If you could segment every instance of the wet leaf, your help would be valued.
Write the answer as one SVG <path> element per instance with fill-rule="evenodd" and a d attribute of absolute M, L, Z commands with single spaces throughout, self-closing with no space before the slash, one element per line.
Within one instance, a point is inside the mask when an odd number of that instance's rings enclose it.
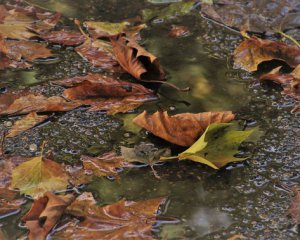
<path fill-rule="evenodd" d="M 16 192 L 9 190 L 5 188 L 0 188 L 0 219 L 11 215 L 14 214 L 18 213 L 20 210 L 21 205 L 23 205 L 26 201 L 26 200 L 18 198 L 16 197 L 18 197 Z"/>
<path fill-rule="evenodd" d="M 19 189 L 22 194 L 27 194 L 35 198 L 39 197 L 48 191 L 56 191 L 65 190 L 68 184 L 68 179 L 67 175 L 63 169 L 61 165 L 51 160 L 45 159 L 40 156 L 31 159 L 21 164 L 13 170 L 11 186 Z"/>
<path fill-rule="evenodd" d="M 96 205 L 94 200 L 90 199 L 90 195 L 84 193 L 83 195 L 78 198 L 67 208 L 66 212 L 79 218 L 83 221 L 73 221 L 66 224 L 64 228 L 53 236 L 54 239 L 101 239 L 105 240 L 116 239 L 124 240 L 129 238 L 133 240 L 144 239 L 154 239 L 151 233 L 152 226 L 156 221 L 156 216 L 159 206 L 165 202 L 165 198 L 157 198 L 138 202 L 130 201 L 125 201 L 123 200 L 113 204 L 102 207 Z"/>
<path fill-rule="evenodd" d="M 290 207 L 288 211 L 292 218 L 294 223 L 298 225 L 300 224 L 300 189 L 298 188 L 294 190 L 295 194 L 296 194 Z"/>
<path fill-rule="evenodd" d="M 126 162 L 122 156 L 118 156 L 115 152 L 109 152 L 100 156 L 94 157 L 86 156 L 82 156 L 81 159 L 85 171 L 86 171 L 91 175 L 100 177 L 102 176 L 106 176 L 117 177 L 118 175 L 118 169 L 125 167 L 129 167 L 131 165 L 127 162 Z"/>
<path fill-rule="evenodd" d="M 122 67 L 126 71 L 136 78 L 142 80 L 164 80 L 165 76 L 163 69 L 158 60 L 155 56 L 148 52 L 142 47 L 132 40 L 128 39 L 124 37 L 120 37 L 111 39 L 113 50 L 117 60 Z"/>
<path fill-rule="evenodd" d="M 234 235 L 231 237 L 226 240 L 239 240 L 248 239 L 246 237 L 240 234 L 235 234 L 237 235 Z"/>
<path fill-rule="evenodd" d="M 75 198 L 72 194 L 61 196 L 55 195 L 50 192 L 46 192 L 43 196 L 36 200 L 35 200 L 28 213 L 24 217 L 23 215 L 22 221 L 26 223 L 26 226 L 29 230 L 29 240 L 41 240 L 46 239 L 47 235 L 51 230 L 57 223 L 61 217 L 67 207 Z"/>
<path fill-rule="evenodd" d="M 190 33 L 187 27 L 185 26 L 172 25 L 172 27 L 169 33 L 168 32 L 168 36 L 175 38 L 184 37 L 188 36 Z"/>
<path fill-rule="evenodd" d="M 118 66 L 119 65 L 114 55 L 113 54 L 111 43 L 103 40 L 92 40 L 92 42 L 89 38 L 84 44 L 74 49 L 78 54 L 89 62 L 90 62 L 92 66 L 96 67 L 100 67 L 107 70 L 114 71 L 119 71 Z"/>
<path fill-rule="evenodd" d="M 48 98 L 42 95 L 38 95 L 30 94 L 23 96 L 19 97 L 17 96 L 13 97 L 9 94 L 5 94 L 7 95 L 2 95 L 0 99 L 3 101 L 0 105 L 0 115 L 19 115 L 26 114 L 32 112 L 50 112 L 69 111 L 82 105 L 82 103 L 76 102 L 69 102 L 61 97 L 55 96 Z"/>
<path fill-rule="evenodd" d="M 90 74 L 83 77 L 79 80 L 81 77 L 75 77 L 73 83 L 75 86 L 77 83 L 77 86 L 64 90 L 64 96 L 68 99 L 81 99 L 101 97 L 108 97 L 106 98 L 113 97 L 120 98 L 129 96 L 148 95 L 152 94 L 152 91 L 146 88 L 139 84 L 116 80 L 110 77 L 106 77 L 102 75 L 98 74 Z M 64 81 L 69 85 L 72 79 L 68 79 Z M 62 82 L 59 83 L 62 85 Z"/>
<path fill-rule="evenodd" d="M 232 124 L 220 123 L 218 124 L 212 124 L 208 127 L 203 135 L 188 149 L 182 153 L 178 155 L 179 160 L 184 160 L 188 159 L 197 162 L 205 164 L 215 169 L 218 169 L 227 165 L 227 164 L 232 162 L 243 161 L 248 158 L 238 158 L 234 156 L 238 153 L 239 147 L 241 143 L 247 139 L 253 132 L 252 130 L 246 131 L 240 131 L 232 130 L 228 127 Z"/>
<path fill-rule="evenodd" d="M 85 42 L 85 36 L 80 33 L 67 32 L 63 31 L 52 31 L 52 32 L 39 35 L 39 37 L 51 43 L 53 43 L 65 45 L 70 46 L 79 45 Z"/>
<path fill-rule="evenodd" d="M 197 1 L 185 1 L 183 2 L 173 3 L 166 7 L 161 9 L 147 9 L 143 10 L 142 15 L 143 13 L 143 20 L 148 21 L 156 18 L 160 20 L 165 21 L 176 17 L 185 15 L 189 13 L 193 8 L 193 7 L 196 2 Z"/>
<path fill-rule="evenodd" d="M 237 48 L 234 53 L 234 57 L 235 67 L 242 68 L 247 71 L 252 72 L 257 70 L 260 63 L 267 61 L 276 60 L 280 60 L 285 62 L 292 68 L 298 67 L 296 66 L 300 64 L 300 49 L 295 46 L 290 46 L 280 42 L 260 39 L 256 37 L 251 37 L 251 38 L 244 40 Z"/>
<path fill-rule="evenodd" d="M 173 116 L 169 116 L 167 112 L 157 112 L 151 115 L 144 111 L 133 120 L 133 122 L 149 131 L 155 135 L 165 140 L 177 145 L 184 146 L 189 146 L 193 144 L 205 131 L 209 124 L 216 123 L 226 123 L 232 121 L 236 116 L 229 111 L 225 112 L 207 112 L 195 114 L 189 113 L 178 114 Z"/>
<path fill-rule="evenodd" d="M 32 128 L 42 122 L 46 120 L 50 116 L 46 115 L 37 115 L 37 113 L 33 112 L 31 113 L 30 113 L 21 119 L 15 122 L 11 129 L 9 131 L 7 135 L 8 139 L 10 137 L 14 137 Z"/>

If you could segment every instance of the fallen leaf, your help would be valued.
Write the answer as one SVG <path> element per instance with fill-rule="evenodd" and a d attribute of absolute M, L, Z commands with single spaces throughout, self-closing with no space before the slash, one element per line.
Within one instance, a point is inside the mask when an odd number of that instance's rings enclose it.
<path fill-rule="evenodd" d="M 9 190 L 5 188 L 0 188 L 0 219 L 4 218 L 5 217 L 10 216 L 19 212 L 20 210 L 21 205 L 23 205 L 26 201 L 26 200 L 18 198 L 17 193 L 13 191 Z"/>
<path fill-rule="evenodd" d="M 184 37 L 189 35 L 190 33 L 188 29 L 188 27 L 184 26 L 172 25 L 172 27 L 169 33 L 168 32 L 168 36 L 175 38 Z"/>
<path fill-rule="evenodd" d="M 74 78 L 78 86 L 64 90 L 64 96 L 68 99 L 81 99 L 101 97 L 115 97 L 120 98 L 129 96 L 148 95 L 152 94 L 152 91 L 139 84 L 116 80 L 115 79 L 98 74 L 90 74 L 85 77 L 82 77 L 82 80 L 87 79 L 82 82 L 79 82 L 78 78 Z M 65 80 L 69 83 L 73 80 Z"/>
<path fill-rule="evenodd" d="M 53 43 L 65 45 L 70 46 L 79 45 L 85 42 L 86 39 L 85 36 L 80 33 L 67 32 L 63 31 L 52 31 L 52 32 L 39 35 L 39 37 L 51 43 Z"/>
<path fill-rule="evenodd" d="M 92 66 L 96 67 L 100 67 L 104 69 L 114 71 L 118 71 L 119 69 L 117 68 L 119 64 L 118 63 L 114 55 L 113 54 L 111 43 L 103 40 L 95 40 L 87 39 L 85 43 L 80 46 L 75 48 L 75 51 L 83 58 L 90 62 Z"/>
<path fill-rule="evenodd" d="M 288 211 L 292 218 L 294 223 L 298 225 L 300 224 L 300 189 L 298 188 L 297 187 L 294 191 L 296 195 L 295 196 L 291 205 Z"/>
<path fill-rule="evenodd" d="M 32 67 L 32 65 L 24 61 L 16 61 L 8 58 L 1 53 L 0 54 L 0 70 L 3 70 L 9 68 L 22 69 L 26 69 Z"/>
<path fill-rule="evenodd" d="M 240 144 L 248 138 L 253 132 L 252 130 L 246 131 L 242 131 L 230 130 L 229 126 L 232 125 L 227 123 L 210 124 L 203 135 L 188 149 L 182 153 L 178 155 L 178 160 L 184 160 L 188 159 L 197 162 L 205 164 L 215 169 L 218 169 L 227 165 L 227 164 L 232 162 L 243 161 L 248 158 L 238 158 L 234 156 L 238 151 Z"/>
<path fill-rule="evenodd" d="M 300 49 L 295 46 L 290 46 L 280 42 L 268 40 L 263 40 L 256 37 L 251 37 L 251 38 L 244 40 L 236 49 L 234 53 L 234 62 L 236 68 L 241 68 L 247 71 L 252 72 L 257 70 L 260 63 L 267 61 L 276 60 L 280 60 L 285 62 L 292 68 L 297 67 L 300 63 Z"/>
<path fill-rule="evenodd" d="M 42 95 L 38 95 L 30 94 L 23 96 L 14 98 L 11 94 L 5 94 L 0 97 L 1 101 L 3 99 L 2 106 L 0 102 L 0 115 L 19 115 L 26 114 L 32 112 L 50 112 L 69 111 L 82 105 L 82 103 L 78 102 L 69 102 L 61 97 L 55 96 L 48 98 Z"/>
<path fill-rule="evenodd" d="M 51 230 L 57 223 L 61 217 L 67 207 L 76 198 L 71 194 L 61 196 L 55 195 L 50 192 L 46 192 L 43 196 L 36 200 L 34 202 L 29 211 L 22 219 L 26 226 L 29 230 L 29 240 L 41 240 L 46 239 L 47 235 Z"/>
<path fill-rule="evenodd" d="M 114 53 L 117 60 L 122 67 L 126 71 L 136 78 L 140 80 L 164 80 L 165 74 L 158 60 L 155 56 L 148 52 L 131 39 L 127 39 L 124 37 L 120 37 L 116 38 L 111 38 Z"/>
<path fill-rule="evenodd" d="M 30 113 L 21 119 L 15 122 L 11 129 L 9 131 L 6 137 L 11 138 L 9 137 L 14 137 L 32 128 L 42 122 L 46 120 L 50 116 L 46 115 L 37 115 L 37 113 L 33 112 L 31 113 Z"/>
<path fill-rule="evenodd" d="M 105 240 L 116 239 L 130 239 L 134 240 L 143 239 L 154 239 L 151 233 L 152 227 L 156 220 L 156 216 L 159 206 L 165 203 L 166 199 L 164 198 L 159 198 L 136 202 L 123 200 L 113 204 L 102 207 L 95 205 L 94 200 L 90 199 L 90 195 L 85 194 L 86 198 L 77 199 L 67 208 L 66 212 L 83 220 L 81 221 L 74 221 L 70 222 L 52 237 L 55 239 L 101 239 Z"/>
<path fill-rule="evenodd" d="M 234 120 L 235 116 L 231 111 L 223 112 L 207 112 L 195 114 L 189 113 L 178 114 L 173 116 L 169 116 L 167 112 L 157 112 L 150 116 L 145 110 L 133 120 L 134 123 L 144 128 L 159 137 L 174 144 L 182 146 L 189 146 L 193 144 L 205 131 L 208 126 L 213 123 L 226 123 Z"/>
<path fill-rule="evenodd" d="M 128 22 L 113 23 L 107 22 L 102 22 L 86 21 L 88 22 L 84 22 L 84 24 L 88 29 L 89 32 L 93 38 L 106 38 L 113 37 L 117 36 L 121 34 L 126 34 L 126 36 L 132 38 L 136 38 L 136 37 L 142 29 L 146 27 L 146 26 L 147 25 L 143 24 L 137 26 L 133 26 Z"/>
<path fill-rule="evenodd" d="M 61 165 L 51 160 L 45 159 L 41 156 L 37 156 L 21 164 L 14 169 L 12 174 L 12 178 L 11 187 L 19 189 L 22 194 L 27 194 L 35 198 L 39 197 L 48 191 L 56 191 L 65 190 L 68 184 L 68 177 Z"/>
<path fill-rule="evenodd" d="M 240 234 L 235 234 L 237 235 L 234 235 L 231 237 L 226 240 L 241 240 L 246 239 L 246 237 Z"/>
<path fill-rule="evenodd" d="M 109 152 L 100 156 L 94 157 L 86 156 L 82 156 L 81 159 L 85 171 L 86 171 L 91 175 L 100 177 L 102 176 L 106 176 L 117 177 L 118 175 L 118 169 L 125 167 L 129 167 L 131 165 L 127 162 L 126 162 L 122 156 L 118 156 L 115 152 Z"/>

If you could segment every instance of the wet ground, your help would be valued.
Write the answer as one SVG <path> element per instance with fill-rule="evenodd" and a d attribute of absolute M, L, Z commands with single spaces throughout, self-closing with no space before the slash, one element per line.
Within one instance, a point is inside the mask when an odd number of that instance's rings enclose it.
<path fill-rule="evenodd" d="M 201 17 L 198 10 L 194 10 L 188 15 L 164 22 L 150 23 L 148 28 L 142 33 L 142 44 L 151 52 L 157 56 L 168 73 L 168 81 L 182 87 L 191 86 L 191 92 L 181 93 L 167 87 L 161 87 L 158 91 L 160 100 L 142 106 L 135 113 L 118 115 L 113 117 L 100 113 L 87 113 L 81 108 L 68 113 L 55 115 L 50 121 L 17 137 L 6 142 L 6 150 L 11 153 L 26 156 L 38 155 L 42 141 L 46 139 L 56 161 L 68 163 L 75 163 L 83 153 L 94 155 L 116 149 L 120 146 L 131 146 L 135 143 L 150 142 L 162 147 L 168 144 L 138 129 L 131 124 L 131 119 L 145 109 L 151 112 L 161 109 L 167 110 L 172 113 L 232 110 L 237 113 L 239 121 L 251 127 L 258 126 L 263 133 L 262 138 L 255 144 L 247 144 L 244 151 L 253 153 L 252 157 L 243 164 L 234 164 L 219 172 L 195 163 L 170 163 L 155 167 L 162 180 L 155 179 L 149 167 L 126 170 L 120 174 L 120 181 L 103 178 L 97 178 L 85 189 L 93 192 L 99 204 L 108 204 L 124 198 L 131 200 L 139 200 L 161 196 L 167 196 L 169 201 L 162 211 L 162 215 L 175 217 L 180 220 L 176 223 L 161 223 L 154 227 L 155 235 L 160 239 L 226 239 L 235 234 L 242 234 L 250 239 L 299 239 L 299 231 L 286 214 L 291 200 L 291 195 L 281 187 L 285 185 L 292 187 L 300 184 L 300 117 L 290 112 L 294 102 L 290 99 L 282 97 L 278 88 L 272 85 L 263 85 L 256 78 L 245 72 L 233 69 L 231 56 L 241 38 L 237 33 Z M 58 58 L 54 63 L 37 63 L 31 71 L 21 71 L 17 70 L 0 72 L 0 89 L 17 89 L 29 87 L 52 96 L 62 91 L 60 87 L 48 85 L 48 81 L 100 70 L 92 68 L 68 48 L 55 47 Z M 69 0 L 30 1 L 39 4 L 49 9 L 62 12 L 65 16 L 86 20 L 90 19 L 115 22 L 137 16 L 144 8 L 153 8 L 157 6 L 145 1 L 115 0 L 108 1 L 100 0 L 73 1 Z M 20 215 L 14 215 L 0 220 L 0 225 L 10 239 L 16 239 L 25 233 L 19 225 Z M 187 37 L 177 39 L 169 38 L 168 33 L 172 24 L 188 25 L 191 35 Z M 1 125 L 10 125 L 16 118 L 0 119 Z M 30 207 L 26 205 L 23 209 L 24 213 Z"/>

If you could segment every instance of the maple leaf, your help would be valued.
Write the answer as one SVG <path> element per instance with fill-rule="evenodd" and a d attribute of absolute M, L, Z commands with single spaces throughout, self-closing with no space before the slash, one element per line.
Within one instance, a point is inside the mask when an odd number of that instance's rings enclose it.
<path fill-rule="evenodd" d="M 288 211 L 292 218 L 294 223 L 296 224 L 300 224 L 300 190 L 299 188 L 295 188 L 297 189 L 294 189 L 295 195 L 294 199 Z"/>
<path fill-rule="evenodd" d="M 209 124 L 214 123 L 226 123 L 231 121 L 236 117 L 231 111 L 219 112 L 207 112 L 195 114 L 191 113 L 187 113 L 179 114 L 173 116 L 169 116 L 167 112 L 157 112 L 151 115 L 144 111 L 133 120 L 134 123 L 144 128 L 159 137 L 174 144 L 181 146 L 189 146 L 193 144 L 205 131 Z"/>
<path fill-rule="evenodd" d="M 297 67 L 300 63 L 300 59 L 299 57 L 300 53 L 300 49 L 296 46 L 290 46 L 280 42 L 268 40 L 263 40 L 259 38 L 255 37 L 251 37 L 251 38 L 244 40 L 236 49 L 234 53 L 234 59 L 235 67 L 242 68 L 247 71 L 252 72 L 257 70 L 260 63 L 267 61 L 276 60 L 280 60 L 286 62 L 289 66 L 293 68 Z"/>
<path fill-rule="evenodd" d="M 184 160 L 188 159 L 197 162 L 205 164 L 215 169 L 218 169 L 226 165 L 231 162 L 243 161 L 248 158 L 238 158 L 234 156 L 238 151 L 240 144 L 248 138 L 253 132 L 253 130 L 246 131 L 242 131 L 230 130 L 229 126 L 232 124 L 221 123 L 209 125 L 204 134 L 188 149 L 182 153 L 178 155 L 178 160 Z"/>
<path fill-rule="evenodd" d="M 61 196 L 55 195 L 50 192 L 46 192 L 43 196 L 36 200 L 34 202 L 29 211 L 26 215 L 22 217 L 22 221 L 25 222 L 26 227 L 29 229 L 29 240 L 41 240 L 46 239 L 47 235 L 60 219 L 66 208 L 75 198 L 72 194 Z"/>
<path fill-rule="evenodd" d="M 138 202 L 122 200 L 111 205 L 108 205 L 103 207 L 95 205 L 95 200 L 87 193 L 83 193 L 67 208 L 66 213 L 70 214 L 83 220 L 81 221 L 72 221 L 65 225 L 65 228 L 58 232 L 52 237 L 55 239 L 101 239 L 105 240 L 116 239 L 124 240 L 129 238 L 133 240 L 144 239 L 154 239 L 151 233 L 152 226 L 156 221 L 156 216 L 159 206 L 165 202 L 166 198 L 157 198 Z"/>
<path fill-rule="evenodd" d="M 21 164 L 14 169 L 12 173 L 12 178 L 11 187 L 18 188 L 22 194 L 27 194 L 35 198 L 39 197 L 48 191 L 54 191 L 65 190 L 68 184 L 68 177 L 61 165 L 51 160 L 45 159 L 41 156 L 37 156 Z"/>
<path fill-rule="evenodd" d="M 116 38 L 111 38 L 112 47 L 113 47 L 114 54 L 118 62 L 122 67 L 125 70 L 130 74 L 137 79 L 142 80 L 164 80 L 165 76 L 164 71 L 157 58 L 135 42 L 131 39 L 128 39 L 124 37 L 118 37 Z"/>
<path fill-rule="evenodd" d="M 9 131 L 6 137 L 11 138 L 9 137 L 14 137 L 32 128 L 40 123 L 41 123 L 47 119 L 48 119 L 49 116 L 47 115 L 37 115 L 37 113 L 33 112 L 27 115 L 19 120 L 15 122 L 11 129 Z"/>

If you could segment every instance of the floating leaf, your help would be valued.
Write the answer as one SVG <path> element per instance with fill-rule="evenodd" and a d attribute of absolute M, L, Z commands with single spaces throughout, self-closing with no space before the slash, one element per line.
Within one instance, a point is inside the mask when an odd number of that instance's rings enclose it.
<path fill-rule="evenodd" d="M 296 194 L 292 203 L 288 211 L 292 218 L 294 223 L 299 225 L 300 223 L 300 189 L 298 188 L 294 190 L 295 194 Z"/>
<path fill-rule="evenodd" d="M 252 72 L 257 70 L 260 63 L 267 61 L 276 60 L 280 60 L 286 62 L 289 66 L 293 68 L 297 67 L 300 63 L 300 49 L 295 46 L 290 46 L 280 42 L 268 40 L 263 40 L 256 37 L 251 37 L 251 38 L 244 40 L 237 48 L 234 53 L 234 57 L 235 67 L 242 68 L 247 71 Z"/>
<path fill-rule="evenodd" d="M 165 198 L 157 198 L 138 202 L 130 201 L 125 201 L 123 200 L 113 204 L 102 207 L 96 205 L 94 200 L 90 198 L 90 194 L 84 194 L 78 198 L 67 208 L 66 212 L 83 220 L 81 221 L 71 221 L 63 228 L 52 237 L 57 240 L 64 239 L 101 239 L 105 240 L 116 239 L 154 239 L 151 233 L 152 226 L 156 221 L 156 216 L 159 206 L 165 202 Z"/>
<path fill-rule="evenodd" d="M 39 37 L 51 43 L 55 43 L 70 46 L 79 45 L 85 42 L 86 39 L 85 36 L 80 33 L 67 32 L 63 31 L 52 31 L 52 32 L 39 35 Z"/>
<path fill-rule="evenodd" d="M 29 240 L 33 240 L 37 239 L 41 240 L 46 239 L 47 235 L 51 230 L 58 222 L 68 205 L 73 201 L 75 197 L 71 194 L 63 196 L 57 196 L 50 192 L 46 192 L 43 196 L 36 200 L 34 202 L 29 211 L 22 219 L 29 231 Z"/>
<path fill-rule="evenodd" d="M 162 138 L 167 141 L 182 146 L 189 146 L 193 144 L 205 131 L 209 124 L 214 123 L 226 123 L 232 121 L 236 116 L 229 111 L 225 112 L 207 112 L 195 114 L 189 113 L 178 114 L 173 116 L 169 116 L 167 112 L 157 112 L 151 115 L 144 111 L 133 120 L 133 122 L 149 131 L 155 135 Z"/>
<path fill-rule="evenodd" d="M 231 162 L 243 161 L 248 158 L 238 158 L 234 156 L 238 151 L 240 144 L 248 138 L 253 132 L 252 130 L 246 131 L 242 131 L 230 130 L 229 126 L 232 124 L 220 123 L 218 124 L 211 124 L 206 130 L 204 134 L 200 137 L 198 141 L 194 143 L 191 147 L 182 153 L 178 155 L 179 160 L 184 160 L 188 159 L 197 162 L 205 164 L 215 169 L 218 169 L 226 165 Z"/>
<path fill-rule="evenodd" d="M 15 122 L 11 129 L 9 131 L 6 137 L 14 137 L 32 128 L 42 122 L 46 120 L 50 116 L 46 115 L 37 115 L 37 113 L 33 112 L 31 113 L 30 113 L 21 119 Z"/>
<path fill-rule="evenodd" d="M 21 164 L 13 170 L 11 186 L 19 189 L 22 194 L 27 194 L 35 198 L 39 197 L 48 191 L 56 191 L 65 190 L 68 184 L 68 179 L 67 175 L 63 169 L 61 165 L 51 160 L 44 159 L 40 156 L 39 157 L 35 157 L 28 161 Z"/>
<path fill-rule="evenodd" d="M 164 80 L 165 74 L 157 58 L 153 55 L 140 46 L 134 41 L 123 37 L 116 38 L 111 38 L 113 49 L 115 55 L 117 60 L 122 67 L 126 71 L 136 78 L 140 80 Z"/>

